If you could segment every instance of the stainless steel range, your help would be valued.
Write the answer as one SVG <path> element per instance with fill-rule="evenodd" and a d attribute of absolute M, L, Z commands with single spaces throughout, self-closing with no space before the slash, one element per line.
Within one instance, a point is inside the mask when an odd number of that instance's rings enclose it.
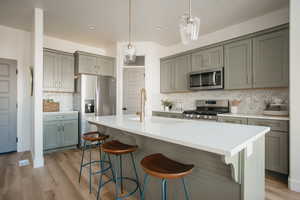
<path fill-rule="evenodd" d="M 229 100 L 197 100 L 196 103 L 196 110 L 187 110 L 183 112 L 184 118 L 187 119 L 209 120 L 217 120 L 217 115 L 223 113 L 229 113 Z"/>

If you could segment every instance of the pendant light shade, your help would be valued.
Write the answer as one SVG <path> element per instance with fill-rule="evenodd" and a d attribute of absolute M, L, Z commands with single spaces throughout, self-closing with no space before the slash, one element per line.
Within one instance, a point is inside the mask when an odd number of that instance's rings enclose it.
<path fill-rule="evenodd" d="M 136 52 L 134 47 L 131 43 L 131 0 L 129 0 L 129 30 L 128 28 L 129 32 L 129 43 L 125 49 L 124 54 L 124 63 L 127 64 L 134 63 L 136 58 Z"/>
<path fill-rule="evenodd" d="M 197 17 L 192 17 L 191 12 L 191 0 L 189 0 L 189 14 L 186 14 L 181 17 L 179 26 L 180 30 L 180 34 L 181 38 L 183 44 L 188 44 L 192 41 L 198 40 L 200 27 L 200 19 Z"/>

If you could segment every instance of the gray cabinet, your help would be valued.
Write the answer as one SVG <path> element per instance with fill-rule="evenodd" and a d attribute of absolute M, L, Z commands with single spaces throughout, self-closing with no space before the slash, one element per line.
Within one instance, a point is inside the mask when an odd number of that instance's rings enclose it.
<path fill-rule="evenodd" d="M 59 147 L 59 138 L 60 128 L 57 123 L 56 121 L 50 121 L 48 122 L 44 122 L 43 127 L 44 131 L 43 132 L 43 140 L 44 150 L 53 149 Z"/>
<path fill-rule="evenodd" d="M 183 114 L 181 113 L 168 112 L 158 111 L 153 111 L 152 114 L 154 116 L 161 117 L 174 118 L 178 118 L 182 119 L 183 118 Z"/>
<path fill-rule="evenodd" d="M 188 91 L 188 75 L 191 71 L 191 69 L 190 56 L 188 55 L 186 56 L 181 56 L 164 61 L 161 62 L 160 81 L 161 79 L 161 91 L 162 93 L 167 92 L 179 92 Z"/>
<path fill-rule="evenodd" d="M 107 58 L 101 57 L 97 57 L 97 60 L 96 61 L 97 65 L 100 69 L 100 74 L 104 76 L 115 76 L 115 59 L 113 58 Z"/>
<path fill-rule="evenodd" d="M 266 169 L 284 174 L 288 174 L 289 159 L 289 155 L 288 151 L 289 147 L 289 142 L 288 123 L 287 121 L 273 120 L 253 119 L 249 119 L 248 121 L 249 125 L 267 126 L 271 128 L 271 130 L 266 136 L 266 144 L 265 148 L 266 152 L 266 159 L 265 161 Z"/>
<path fill-rule="evenodd" d="M 273 171 L 279 172 L 283 174 L 288 174 L 289 159 L 288 158 L 289 155 L 288 150 L 289 150 L 288 145 L 288 133 L 275 131 L 270 131 L 266 136 L 266 147 L 265 145 L 266 153 L 266 161 L 265 163 L 266 169 Z"/>
<path fill-rule="evenodd" d="M 43 87 L 44 91 L 57 92 L 74 92 L 74 56 L 71 54 L 63 52 L 53 50 L 45 49 L 44 52 L 44 74 Z"/>
<path fill-rule="evenodd" d="M 229 123 L 242 124 L 247 124 L 248 122 L 247 118 L 230 117 L 224 117 L 218 116 L 218 121 L 221 122 Z"/>
<path fill-rule="evenodd" d="M 192 54 L 192 71 L 198 71 L 204 69 L 222 67 L 224 66 L 223 59 L 223 46 L 218 46 L 220 47 L 216 47 L 204 50 L 199 50 L 201 51 Z"/>
<path fill-rule="evenodd" d="M 238 41 L 225 45 L 225 89 L 241 89 L 252 88 L 252 42 L 251 38 L 246 40 Z"/>
<path fill-rule="evenodd" d="M 289 160 L 289 134 L 288 121 L 278 120 L 258 119 L 248 118 L 244 118 L 219 116 L 217 121 L 223 122 L 243 124 L 262 126 L 266 126 L 271 128 L 270 132 L 266 134 L 265 139 L 265 165 L 266 169 L 284 174 L 288 174 Z"/>
<path fill-rule="evenodd" d="M 43 131 L 44 145 L 44 151 L 73 146 L 75 146 L 78 144 L 78 115 L 77 113 L 75 114 L 60 114 L 44 115 L 43 125 L 44 127 Z"/>
<path fill-rule="evenodd" d="M 115 59 L 111 57 L 109 57 L 98 55 L 78 51 L 75 53 L 76 61 L 76 73 L 79 74 L 104 75 L 105 76 L 115 76 Z"/>
<path fill-rule="evenodd" d="M 161 62 L 160 73 L 160 90 L 162 93 L 171 92 L 172 90 L 172 80 L 173 72 L 174 60 L 172 59 L 164 61 Z"/>
<path fill-rule="evenodd" d="M 289 42 L 288 29 L 283 30 L 267 34 L 260 36 L 254 38 L 253 43 L 253 84 L 254 88 L 277 87 L 287 87 L 289 80 Z"/>

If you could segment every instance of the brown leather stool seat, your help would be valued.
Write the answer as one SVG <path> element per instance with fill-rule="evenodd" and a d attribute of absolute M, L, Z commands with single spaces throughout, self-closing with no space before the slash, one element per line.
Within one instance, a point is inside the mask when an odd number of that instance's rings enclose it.
<path fill-rule="evenodd" d="M 102 150 L 107 153 L 119 155 L 121 154 L 125 154 L 135 152 L 137 150 L 138 146 L 134 145 L 130 145 L 122 143 L 116 140 L 112 140 L 112 141 L 107 142 L 102 145 Z"/>
<path fill-rule="evenodd" d="M 164 179 L 169 179 L 180 178 L 187 175 L 191 173 L 194 166 L 195 165 L 189 165 L 180 163 L 176 161 L 172 160 L 168 158 L 162 154 L 153 154 L 144 158 L 141 162 L 141 164 L 145 172 L 153 176 Z"/>
<path fill-rule="evenodd" d="M 106 140 L 109 136 L 96 131 L 94 132 L 92 132 L 84 133 L 82 137 L 83 139 L 83 140 L 92 142 L 97 141 L 99 141 Z"/>

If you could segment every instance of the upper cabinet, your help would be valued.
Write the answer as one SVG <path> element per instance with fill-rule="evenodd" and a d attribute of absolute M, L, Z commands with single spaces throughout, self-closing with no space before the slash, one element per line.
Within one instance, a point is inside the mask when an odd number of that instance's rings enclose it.
<path fill-rule="evenodd" d="M 111 76 L 115 76 L 115 59 L 111 57 L 109 57 L 97 55 L 77 51 L 75 54 L 76 60 L 76 73 L 79 74 L 85 74 L 98 75 Z"/>
<path fill-rule="evenodd" d="M 252 39 L 245 39 L 247 40 L 238 41 L 225 45 L 225 74 L 225 89 L 239 89 L 252 88 Z"/>
<path fill-rule="evenodd" d="M 220 47 L 216 47 L 204 50 L 201 50 L 197 52 L 192 54 L 192 71 L 199 71 L 203 69 L 215 68 L 224 66 L 223 60 L 223 46 L 218 46 Z"/>
<path fill-rule="evenodd" d="M 74 58 L 73 54 L 57 51 L 48 49 L 44 49 L 44 72 L 43 87 L 44 91 L 53 92 L 74 92 Z"/>
<path fill-rule="evenodd" d="M 161 63 L 160 77 L 161 83 L 161 92 L 164 93 L 177 92 L 181 92 L 188 91 L 188 75 L 191 71 L 191 66 L 190 57 L 191 56 L 187 55 L 185 56 L 181 56 L 163 61 Z"/>
<path fill-rule="evenodd" d="M 256 37 L 253 40 L 253 88 L 279 87 L 287 87 L 289 82 L 289 40 L 288 29 L 283 30 L 271 33 Z"/>

